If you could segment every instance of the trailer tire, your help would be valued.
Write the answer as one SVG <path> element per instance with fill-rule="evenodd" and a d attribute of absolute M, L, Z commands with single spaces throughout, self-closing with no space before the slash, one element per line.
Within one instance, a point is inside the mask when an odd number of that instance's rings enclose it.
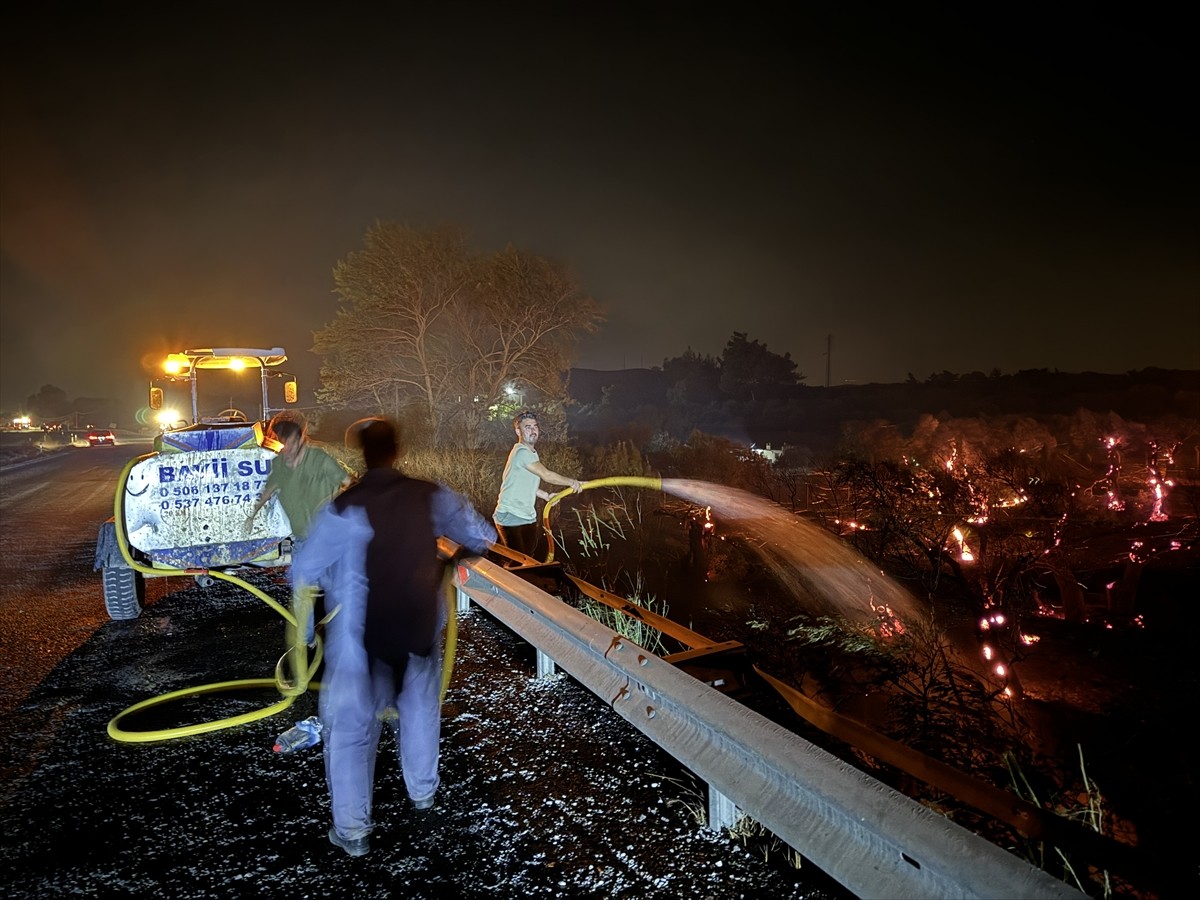
<path fill-rule="evenodd" d="M 143 608 L 145 585 L 144 578 L 141 573 L 126 567 L 105 567 L 102 572 L 103 579 L 104 601 L 107 610 L 112 620 L 128 620 L 138 618 Z"/>

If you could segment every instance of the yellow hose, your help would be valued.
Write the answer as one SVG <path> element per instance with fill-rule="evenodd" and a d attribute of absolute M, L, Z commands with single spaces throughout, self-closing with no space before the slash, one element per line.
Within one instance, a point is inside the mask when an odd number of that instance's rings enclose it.
<path fill-rule="evenodd" d="M 307 648 L 303 641 L 303 636 L 292 613 L 260 589 L 233 575 L 216 570 L 176 569 L 158 569 L 140 564 L 132 556 L 128 544 L 124 521 L 124 498 L 126 482 L 130 471 L 135 464 L 157 454 L 148 454 L 130 461 L 122 471 L 114 498 L 114 524 L 119 548 L 128 566 L 137 572 L 155 577 L 203 574 L 241 586 L 279 613 L 286 621 L 295 636 L 293 646 L 284 654 L 298 661 L 295 670 L 304 686 L 289 684 L 282 679 L 282 658 L 276 668 L 276 677 L 222 682 L 176 691 L 135 704 L 114 717 L 107 725 L 108 734 L 115 739 L 125 742 L 147 742 L 194 735 L 247 723 L 278 714 L 292 705 L 296 697 L 319 684 L 309 681 L 321 662 L 322 645 L 318 637 L 316 651 L 311 662 L 307 662 Z M 178 699 L 229 690 L 271 687 L 279 689 L 283 699 L 262 709 L 220 720 L 154 731 L 126 731 L 118 723 L 132 713 Z"/>
<path fill-rule="evenodd" d="M 130 553 L 124 522 L 124 493 L 129 472 L 138 462 L 156 455 L 152 453 L 131 460 L 122 471 L 114 498 L 114 523 L 119 549 L 128 566 L 137 572 L 155 577 L 203 574 L 238 585 L 260 599 L 282 616 L 286 622 L 291 645 L 276 664 L 275 677 L 228 681 L 179 690 L 133 704 L 109 721 L 107 731 L 112 738 L 125 742 L 148 742 L 190 736 L 244 724 L 278 714 L 291 706 L 296 698 L 311 689 L 318 690 L 321 684 L 311 680 L 320 665 L 323 655 L 323 642 L 317 635 L 314 653 L 310 661 L 304 633 L 295 615 L 257 587 L 231 574 L 216 570 L 178 569 L 159 569 L 138 563 Z M 283 695 L 282 699 L 261 709 L 223 719 L 155 731 L 130 731 L 120 728 L 119 721 L 133 713 L 177 700 L 208 693 L 273 686 Z M 439 703 L 443 702 L 452 676 L 457 639 L 457 619 L 452 570 L 447 566 L 446 595 L 448 610 L 442 685 Z M 311 611 L 314 588 L 306 586 L 293 594 L 293 606 Z M 291 670 L 298 676 L 295 683 L 289 682 L 285 674 L 285 661 L 291 657 Z M 333 616 L 332 612 L 321 621 L 326 622 Z"/>
<path fill-rule="evenodd" d="M 453 671 L 457 639 L 457 612 L 456 595 L 453 578 L 453 568 L 447 564 L 444 582 L 444 594 L 447 605 L 447 618 L 443 664 L 443 675 L 439 703 L 444 703 Z"/>
<path fill-rule="evenodd" d="M 662 490 L 662 480 L 658 477 L 630 476 L 611 476 L 584 482 L 581 486 L 581 490 L 587 490 L 600 487 L 619 486 L 639 487 L 654 490 Z M 549 522 L 550 512 L 553 506 L 563 498 L 575 492 L 568 488 L 552 496 L 547 502 L 543 510 L 543 529 L 547 539 L 548 551 L 544 562 L 548 563 L 553 561 L 555 544 Z"/>

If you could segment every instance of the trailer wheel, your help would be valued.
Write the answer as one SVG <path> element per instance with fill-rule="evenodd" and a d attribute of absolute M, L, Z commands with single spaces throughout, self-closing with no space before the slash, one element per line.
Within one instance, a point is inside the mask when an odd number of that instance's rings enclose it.
<path fill-rule="evenodd" d="M 145 586 L 144 578 L 141 573 L 126 567 L 105 567 L 102 572 L 105 606 L 112 620 L 126 620 L 138 618 L 143 608 Z"/>

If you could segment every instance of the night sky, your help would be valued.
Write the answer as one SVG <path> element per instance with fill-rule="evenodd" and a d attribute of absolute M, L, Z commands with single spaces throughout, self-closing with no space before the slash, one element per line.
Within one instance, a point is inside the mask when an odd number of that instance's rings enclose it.
<path fill-rule="evenodd" d="M 7 4 L 2 21 L 0 409 L 10 413 L 47 382 L 77 396 L 145 403 L 146 361 L 170 350 L 209 346 L 286 347 L 306 390 L 316 383 L 311 334 L 334 316 L 332 270 L 376 221 L 461 225 L 481 252 L 512 244 L 567 264 L 607 312 L 603 331 L 582 343 L 576 365 L 603 370 L 656 365 L 688 349 L 717 357 L 734 330 L 792 357 L 811 385 L 825 383 L 827 337 L 832 335 L 831 383 L 896 382 L 940 372 L 1047 370 L 1121 372 L 1148 367 L 1200 369 L 1200 234 L 1194 34 L 1179 5 L 800 4 L 785 14 L 781 5 L 649 3 L 138 4 L 94 2 L 80 15 L 70 3 Z"/>

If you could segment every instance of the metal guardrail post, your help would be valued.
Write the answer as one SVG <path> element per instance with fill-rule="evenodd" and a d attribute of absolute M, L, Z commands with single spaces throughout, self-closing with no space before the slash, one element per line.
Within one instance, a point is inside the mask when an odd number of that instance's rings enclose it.
<path fill-rule="evenodd" d="M 713 831 L 720 831 L 735 827 L 740 816 L 736 804 L 710 784 L 708 790 L 708 820 L 707 827 Z"/>
<path fill-rule="evenodd" d="M 456 567 L 456 584 L 478 605 L 521 636 L 703 780 L 727 803 L 756 820 L 812 863 L 860 897 L 974 898 L 979 897 L 1085 898 L 1081 892 L 958 825 L 736 702 L 512 573 L 484 559 L 466 559 Z M 447 556 L 455 545 L 445 542 Z"/>
<path fill-rule="evenodd" d="M 554 659 L 539 648 L 536 655 L 536 667 L 537 677 L 540 679 L 552 678 L 556 673 L 556 667 Z"/>

